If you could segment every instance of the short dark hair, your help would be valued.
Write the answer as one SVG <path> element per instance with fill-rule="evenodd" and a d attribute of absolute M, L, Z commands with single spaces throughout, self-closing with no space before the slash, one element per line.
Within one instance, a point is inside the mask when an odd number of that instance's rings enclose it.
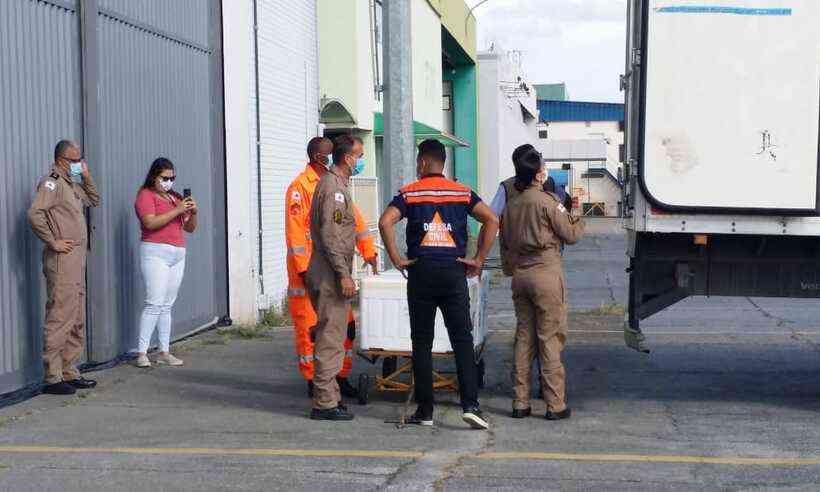
<path fill-rule="evenodd" d="M 426 139 L 418 145 L 418 156 L 434 161 L 434 162 L 442 164 L 446 162 L 446 153 L 444 145 L 440 141 L 433 139 Z"/>
<path fill-rule="evenodd" d="M 318 136 L 311 139 L 308 143 L 307 147 L 307 151 L 308 159 L 312 160 L 315 154 L 320 150 L 320 147 L 324 142 L 331 143 L 329 138 L 323 137 Z"/>
<path fill-rule="evenodd" d="M 333 162 L 335 166 L 343 162 L 344 156 L 352 152 L 353 148 L 357 142 L 351 135 L 341 135 L 333 141 Z"/>
<path fill-rule="evenodd" d="M 54 152 L 54 161 L 56 162 L 70 148 L 75 146 L 75 144 L 72 140 L 63 140 L 59 141 L 55 147 Z"/>

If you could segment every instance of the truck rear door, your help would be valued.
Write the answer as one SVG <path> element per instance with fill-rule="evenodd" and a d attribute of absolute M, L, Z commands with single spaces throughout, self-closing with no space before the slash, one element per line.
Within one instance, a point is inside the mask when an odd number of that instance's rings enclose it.
<path fill-rule="evenodd" d="M 643 192 L 655 206 L 671 211 L 814 215 L 819 212 L 818 195 L 820 156 L 820 4 L 817 0 L 697 1 L 681 0 L 644 0 L 641 52 L 642 88 L 640 96 L 642 108 L 640 170 Z"/>

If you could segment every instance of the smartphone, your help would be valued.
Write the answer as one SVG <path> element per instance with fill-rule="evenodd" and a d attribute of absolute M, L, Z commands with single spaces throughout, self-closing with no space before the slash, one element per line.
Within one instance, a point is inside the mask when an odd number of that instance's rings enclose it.
<path fill-rule="evenodd" d="M 183 191 L 183 199 L 191 197 L 191 189 L 189 188 L 185 188 Z"/>

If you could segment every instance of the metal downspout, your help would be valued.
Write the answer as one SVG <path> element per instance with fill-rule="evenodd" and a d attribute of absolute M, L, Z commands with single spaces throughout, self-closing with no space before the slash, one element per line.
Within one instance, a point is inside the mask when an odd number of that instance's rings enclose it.
<path fill-rule="evenodd" d="M 254 60 L 255 108 L 256 132 L 256 142 L 255 147 L 256 151 L 257 183 L 257 209 L 258 229 L 257 233 L 258 251 L 258 275 L 260 287 L 260 295 L 265 296 L 265 290 L 263 264 L 263 237 L 262 182 L 261 175 L 262 171 L 261 158 L 261 115 L 260 74 L 259 65 L 260 65 L 258 33 L 258 0 L 253 0 Z"/>

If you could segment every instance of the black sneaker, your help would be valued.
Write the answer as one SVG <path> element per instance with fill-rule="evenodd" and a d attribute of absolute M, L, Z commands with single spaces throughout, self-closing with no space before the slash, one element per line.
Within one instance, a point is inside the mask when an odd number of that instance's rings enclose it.
<path fill-rule="evenodd" d="M 481 430 L 485 430 L 489 428 L 489 423 L 484 419 L 483 414 L 479 407 L 476 406 L 465 409 L 462 417 L 465 422 L 469 424 L 472 428 Z"/>
<path fill-rule="evenodd" d="M 432 412 L 425 412 L 419 407 L 413 415 L 407 416 L 405 420 L 405 424 L 409 425 L 432 426 L 434 425 L 433 417 L 432 416 Z"/>
<path fill-rule="evenodd" d="M 571 417 L 571 408 L 567 407 L 566 409 L 560 412 L 555 413 L 551 411 L 547 411 L 545 415 L 545 419 L 552 421 L 567 419 Z"/>
<path fill-rule="evenodd" d="M 307 383 L 307 394 L 309 398 L 313 398 L 314 394 L 314 384 L 312 380 L 308 380 Z"/>
<path fill-rule="evenodd" d="M 526 409 L 513 409 L 512 414 L 512 418 L 520 419 L 525 418 L 531 416 L 532 411 L 531 407 Z"/>
<path fill-rule="evenodd" d="M 337 382 L 341 393 L 344 397 L 351 398 L 358 398 L 358 390 L 349 382 L 347 378 L 337 377 Z"/>
<path fill-rule="evenodd" d="M 340 421 L 351 421 L 354 419 L 354 415 L 345 409 L 338 407 L 331 409 L 312 409 L 310 416 L 310 419 L 315 420 Z"/>
<path fill-rule="evenodd" d="M 89 389 L 93 388 L 97 386 L 97 382 L 93 380 L 87 379 L 81 377 L 73 380 L 65 381 L 65 382 L 77 389 Z"/>
<path fill-rule="evenodd" d="M 43 386 L 42 393 L 46 394 L 59 395 L 72 395 L 76 393 L 76 390 L 73 386 L 66 382 L 60 382 Z"/>

